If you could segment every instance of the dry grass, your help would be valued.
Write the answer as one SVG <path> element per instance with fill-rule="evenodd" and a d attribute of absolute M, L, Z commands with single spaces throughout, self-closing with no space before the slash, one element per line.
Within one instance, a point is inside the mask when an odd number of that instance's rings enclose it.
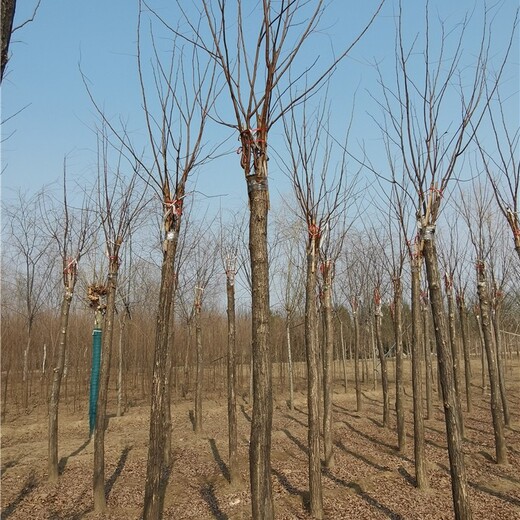
<path fill-rule="evenodd" d="M 93 513 L 92 486 L 93 443 L 88 443 L 88 416 L 61 412 L 59 436 L 62 474 L 57 486 L 46 483 L 47 445 L 47 426 L 45 410 L 37 409 L 29 415 L 7 416 L 2 426 L 2 519 L 139 519 L 142 508 L 146 464 L 149 410 L 145 405 L 132 407 L 124 417 L 110 417 L 106 440 L 106 467 L 108 510 L 104 516 Z M 388 430 L 381 426 L 382 405 L 380 393 L 366 387 L 363 413 L 356 413 L 353 393 L 342 394 L 339 382 L 334 397 L 335 426 L 334 437 L 336 463 L 333 470 L 323 472 L 324 502 L 327 519 L 453 519 L 443 415 L 436 400 L 435 418 L 426 422 L 427 455 L 429 467 L 430 490 L 420 493 L 414 486 L 413 444 L 410 388 L 407 389 L 407 449 L 403 455 L 396 451 L 395 416 Z M 193 433 L 189 415 L 192 402 L 180 401 L 173 404 L 174 428 L 173 436 L 174 460 L 165 505 L 165 519 L 250 519 L 250 503 L 248 485 L 248 444 L 251 408 L 247 402 L 240 402 L 239 425 L 239 445 L 242 481 L 231 486 L 227 479 L 227 421 L 225 400 L 220 398 L 204 401 L 204 433 L 198 437 Z M 513 424 L 507 431 L 509 466 L 499 466 L 494 463 L 494 445 L 488 395 L 482 396 L 478 376 L 474 378 L 473 413 L 465 414 L 466 434 L 465 448 L 470 496 L 475 519 L 520 520 L 520 482 L 519 363 L 516 359 L 516 365 L 508 370 L 508 385 Z M 275 401 L 272 454 L 272 481 L 277 519 L 307 519 L 306 401 L 302 393 L 297 395 L 295 411 L 290 412 L 282 398 Z"/>

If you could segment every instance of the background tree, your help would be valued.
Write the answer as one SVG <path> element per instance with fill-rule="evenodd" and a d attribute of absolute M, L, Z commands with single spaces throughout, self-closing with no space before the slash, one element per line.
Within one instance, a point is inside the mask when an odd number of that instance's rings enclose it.
<path fill-rule="evenodd" d="M 59 345 L 53 361 L 52 382 L 49 399 L 48 448 L 48 477 L 51 482 L 55 482 L 59 477 L 58 440 L 58 417 L 61 385 L 65 367 L 65 361 L 68 345 L 69 323 L 70 309 L 76 285 L 78 264 L 84 251 L 89 247 L 92 235 L 95 231 L 93 225 L 91 211 L 88 206 L 88 202 L 84 200 L 82 206 L 78 211 L 71 208 L 68 200 L 67 187 L 66 160 L 65 158 L 63 177 L 63 197 L 62 208 L 52 208 L 53 201 L 45 201 L 42 210 L 42 220 L 50 235 L 57 245 L 62 266 L 62 275 L 63 293 L 60 311 L 60 334 Z"/>

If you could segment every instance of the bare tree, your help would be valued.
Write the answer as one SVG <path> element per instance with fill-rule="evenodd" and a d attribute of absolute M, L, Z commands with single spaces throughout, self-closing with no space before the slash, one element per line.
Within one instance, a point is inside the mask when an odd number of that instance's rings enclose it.
<path fill-rule="evenodd" d="M 82 255 L 89 246 L 94 229 L 91 212 L 85 199 L 79 211 L 74 211 L 69 204 L 68 199 L 66 176 L 66 160 L 65 158 L 63 176 L 63 197 L 62 208 L 54 209 L 51 205 L 53 201 L 44 201 L 42 209 L 42 221 L 47 228 L 49 234 L 57 244 L 62 265 L 62 275 L 63 293 L 60 311 L 59 347 L 56 351 L 53 366 L 51 391 L 49 396 L 48 435 L 48 477 L 51 482 L 55 482 L 59 477 L 58 458 L 58 417 L 61 385 L 65 367 L 65 361 L 68 345 L 69 321 L 70 309 L 76 285 L 78 265 Z"/>
<path fill-rule="evenodd" d="M 382 85 L 384 99 L 381 104 L 389 124 L 390 139 L 399 151 L 403 168 L 413 187 L 414 193 L 408 192 L 416 206 L 418 229 L 419 253 L 424 257 L 432 308 L 443 394 L 455 518 L 467 520 L 472 517 L 468 494 L 459 418 L 459 404 L 454 389 L 453 366 L 443 305 L 435 233 L 443 196 L 450 182 L 457 173 L 458 160 L 473 141 L 475 133 L 489 105 L 489 101 L 496 89 L 513 40 L 513 34 L 504 55 L 499 60 L 498 71 L 490 89 L 488 83 L 491 55 L 490 51 L 491 25 L 487 20 L 488 12 L 485 8 L 482 35 L 477 52 L 477 60 L 472 54 L 471 63 L 475 64 L 467 78 L 462 62 L 465 51 L 465 36 L 469 21 L 463 20 L 458 31 L 449 30 L 441 19 L 439 31 L 433 31 L 427 3 L 423 49 L 417 53 L 418 37 L 409 45 L 405 42 L 403 10 L 399 4 L 397 43 L 396 87 L 393 91 L 386 80 Z M 452 107 L 448 104 L 453 95 L 462 109 L 454 121 Z M 447 56 L 449 39 L 454 39 L 451 56 Z M 446 124 L 442 117 L 447 110 L 450 114 Z M 412 64 L 423 67 L 420 75 Z M 434 34 L 440 35 L 435 46 Z"/>
<path fill-rule="evenodd" d="M 94 472 L 93 483 L 94 507 L 96 511 L 104 511 L 106 507 L 105 486 L 105 468 L 104 437 L 107 424 L 106 411 L 108 395 L 116 305 L 121 250 L 131 230 L 133 223 L 142 209 L 146 194 L 146 186 L 137 185 L 140 178 L 140 163 L 129 163 L 133 170 L 128 179 L 124 178 L 121 162 L 121 147 L 116 168 L 112 173 L 109 157 L 109 141 L 104 127 L 98 139 L 98 166 L 99 170 L 98 185 L 98 207 L 105 244 L 105 252 L 108 259 L 108 273 L 105 285 L 106 291 L 106 307 L 103 326 L 102 345 L 102 352 L 94 434 Z"/>

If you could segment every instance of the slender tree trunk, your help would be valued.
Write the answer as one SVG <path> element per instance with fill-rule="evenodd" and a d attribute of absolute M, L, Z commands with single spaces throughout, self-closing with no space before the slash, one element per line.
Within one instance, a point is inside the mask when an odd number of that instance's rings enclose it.
<path fill-rule="evenodd" d="M 460 403 L 456 397 L 453 370 L 453 362 L 448 341 L 448 332 L 445 320 L 437 253 L 433 235 L 430 230 L 426 228 L 424 236 L 424 256 L 426 268 L 437 348 L 447 434 L 448 453 L 450 462 L 451 482 L 455 516 L 456 520 L 470 520 L 472 515 L 467 487 L 467 481 L 463 448 L 462 435 L 460 429 L 459 414 Z"/>
<path fill-rule="evenodd" d="M 323 397 L 324 395 L 323 417 L 324 464 L 326 468 L 334 468 L 334 457 L 332 437 L 333 421 L 333 395 L 334 337 L 334 331 L 332 315 L 332 287 L 333 277 L 332 273 L 333 265 L 329 260 L 323 263 L 323 305 L 324 325 L 325 333 L 323 355 Z"/>
<path fill-rule="evenodd" d="M 356 402 L 356 411 L 361 412 L 363 407 L 359 369 L 360 338 L 359 322 L 358 311 L 358 302 L 354 300 L 353 305 L 353 313 L 354 335 L 354 374 L 355 380 Z"/>
<path fill-rule="evenodd" d="M 463 348 L 465 381 L 466 401 L 466 405 L 468 413 L 472 413 L 471 390 L 471 362 L 469 350 L 468 332 L 467 325 L 467 314 L 464 295 L 462 291 L 460 291 L 457 297 L 457 299 L 461 331 L 462 344 Z"/>
<path fill-rule="evenodd" d="M 433 371 L 432 354 L 430 345 L 429 322 L 429 315 L 430 309 L 428 304 L 424 303 L 422 308 L 423 318 L 423 337 L 426 371 L 425 383 L 426 393 L 426 419 L 429 420 L 433 418 Z"/>
<path fill-rule="evenodd" d="M 289 407 L 291 411 L 294 410 L 294 378 L 293 374 L 292 351 L 291 340 L 290 323 L 289 312 L 286 318 L 286 335 L 287 345 L 288 361 L 289 383 Z"/>
<path fill-rule="evenodd" d="M 400 453 L 404 452 L 406 448 L 405 408 L 404 407 L 404 390 L 403 367 L 403 336 L 402 313 L 402 288 L 400 278 L 396 277 L 394 280 L 394 331 L 396 346 L 396 369 L 395 373 L 396 385 L 396 405 L 397 425 L 398 447 Z"/>
<path fill-rule="evenodd" d="M 247 177 L 250 213 L 249 232 L 249 241 L 251 269 L 252 303 L 252 346 L 253 368 L 253 403 L 249 457 L 253 520 L 270 520 L 274 518 L 274 509 L 271 480 L 271 438 L 273 407 L 272 394 L 272 363 L 269 339 L 269 321 L 270 317 L 269 294 L 269 269 L 267 239 L 269 195 L 267 184 L 267 158 L 264 151 L 255 162 L 255 174 Z M 262 140 L 265 148 L 267 135 L 263 135 Z"/>
<path fill-rule="evenodd" d="M 373 323 L 371 321 L 370 326 L 370 332 L 372 351 L 372 366 L 373 386 L 373 390 L 376 391 L 377 389 L 377 365 L 376 342 Z"/>
<path fill-rule="evenodd" d="M 166 451 L 170 449 L 170 436 L 168 431 L 170 427 L 168 410 L 170 405 L 168 389 L 169 367 L 169 338 L 170 316 L 175 286 L 175 258 L 178 241 L 178 233 L 180 222 L 176 222 L 175 226 L 167 227 L 164 248 L 158 309 L 157 314 L 155 342 L 155 352 L 152 378 L 150 428 L 144 502 L 143 520 L 159 520 L 162 516 L 165 492 L 169 473 L 169 461 L 166 456 Z"/>
<path fill-rule="evenodd" d="M 497 464 L 507 464 L 508 459 L 504 428 L 504 422 L 503 411 L 501 407 L 498 369 L 490 314 L 490 303 L 487 279 L 484 262 L 477 262 L 477 289 L 480 306 L 480 312 L 484 344 L 487 356 L 491 398 L 491 411 L 493 422 L 495 440 L 496 460 Z"/>
<path fill-rule="evenodd" d="M 29 355 L 31 350 L 32 344 L 32 339 L 33 319 L 29 318 L 27 326 L 27 339 L 23 355 L 22 389 L 22 406 L 25 413 L 28 413 L 29 409 L 29 394 L 31 374 L 29 360 Z"/>
<path fill-rule="evenodd" d="M 125 329 L 126 321 L 126 317 L 124 314 L 121 318 L 120 324 L 118 348 L 118 371 L 116 393 L 117 391 L 117 417 L 121 417 L 123 412 L 123 346 Z"/>
<path fill-rule="evenodd" d="M 183 398 L 186 398 L 189 390 L 189 371 L 190 373 L 189 365 L 189 361 L 191 348 L 192 328 L 192 323 L 190 318 L 187 325 L 187 338 L 184 362 L 183 378 L 182 395 Z"/>
<path fill-rule="evenodd" d="M 343 328 L 343 324 L 340 320 L 340 337 L 341 345 L 342 363 L 343 371 L 344 385 L 344 389 L 345 393 L 347 393 L 348 387 L 347 370 L 346 355 L 346 347 L 344 339 Z"/>
<path fill-rule="evenodd" d="M 500 296 L 497 294 L 494 309 L 494 317 L 493 321 L 496 351 L 497 366 L 501 401 L 504 417 L 505 426 L 510 427 L 510 415 L 505 384 L 504 366 L 504 358 L 500 331 L 501 319 L 501 305 L 499 301 Z"/>
<path fill-rule="evenodd" d="M 412 375 L 414 426 L 414 449 L 415 463 L 416 485 L 419 489 L 423 490 L 428 487 L 428 480 L 426 468 L 424 424 L 423 417 L 422 369 L 420 333 L 421 329 L 420 304 L 420 281 L 421 259 L 417 252 L 412 258 L 411 275 L 412 335 Z"/>
<path fill-rule="evenodd" d="M 202 338 L 202 333 L 200 320 L 201 306 L 201 302 L 197 294 L 195 304 L 195 327 L 196 349 L 196 372 L 195 395 L 194 426 L 195 433 L 200 433 L 202 430 L 202 395 L 203 373 L 203 361 Z"/>
<path fill-rule="evenodd" d="M 464 437 L 464 420 L 462 412 L 462 407 L 460 404 L 462 400 L 461 384 L 462 376 L 460 368 L 460 350 L 455 328 L 455 301 L 452 280 L 450 276 L 446 274 L 445 279 L 445 284 L 447 296 L 448 308 L 448 321 L 449 335 L 452 354 L 453 370 L 455 397 L 459 404 L 458 409 L 458 417 L 460 424 L 460 428 L 461 436 Z"/>
<path fill-rule="evenodd" d="M 382 312 L 381 308 L 380 297 L 378 297 L 380 301 L 376 301 L 375 320 L 375 333 L 376 343 L 378 351 L 381 370 L 381 379 L 383 395 L 383 427 L 389 427 L 389 400 L 388 377 L 386 360 L 381 337 L 381 328 Z M 379 293 L 379 289 L 375 290 Z"/>
<path fill-rule="evenodd" d="M 228 441 L 229 463 L 229 472 L 231 482 L 235 482 L 239 475 L 238 468 L 237 417 L 236 388 L 236 325 L 235 302 L 235 297 L 234 274 L 227 270 L 226 286 L 227 294 L 228 341 L 227 377 L 228 391 Z"/>
<path fill-rule="evenodd" d="M 119 265 L 116 251 L 115 257 L 111 257 L 109 265 L 109 272 L 107 282 L 107 304 L 102 339 L 102 355 L 98 393 L 96 415 L 96 421 L 94 431 L 94 465 L 93 482 L 94 508 L 96 512 L 103 512 L 106 508 L 105 485 L 105 455 L 104 444 L 105 432 L 107 424 L 106 411 L 108 396 L 109 383 L 114 325 L 115 305 Z"/>
<path fill-rule="evenodd" d="M 477 327 L 479 335 L 480 344 L 481 350 L 481 380 L 482 394 L 484 395 L 487 389 L 485 373 L 487 372 L 485 367 L 486 363 L 485 359 L 486 353 L 484 342 L 484 338 L 481 321 L 479 314 L 476 314 Z"/>
<path fill-rule="evenodd" d="M 58 442 L 58 430 L 59 410 L 60 392 L 65 360 L 65 352 L 67 348 L 68 326 L 71 302 L 74 291 L 67 288 L 63 296 L 60 313 L 60 335 L 59 346 L 56 352 L 52 380 L 52 385 L 49 400 L 49 412 L 48 453 L 48 477 L 50 482 L 56 482 L 59 475 Z"/>
<path fill-rule="evenodd" d="M 16 0 L 2 0 L 1 7 L 2 14 L 1 19 L 1 48 L 0 53 L 1 57 L 0 78 L 0 83 L 2 82 L 7 64 L 9 60 L 9 48 L 13 26 L 13 22 L 16 9 Z"/>
<path fill-rule="evenodd" d="M 319 399 L 320 394 L 319 383 L 319 356 L 316 333 L 317 327 L 316 304 L 315 300 L 316 284 L 316 237 L 311 234 L 307 253 L 306 296 L 305 313 L 305 334 L 307 369 L 308 431 L 310 511 L 313 518 L 323 519 L 323 505 L 321 475 Z"/>

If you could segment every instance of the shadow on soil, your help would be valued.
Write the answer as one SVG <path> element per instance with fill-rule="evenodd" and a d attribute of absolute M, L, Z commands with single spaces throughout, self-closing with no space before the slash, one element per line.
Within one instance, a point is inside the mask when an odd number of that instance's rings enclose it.
<path fill-rule="evenodd" d="M 61 458 L 58 464 L 58 475 L 62 475 L 64 471 L 68 461 L 70 457 L 73 457 L 77 455 L 86 448 L 86 447 L 90 442 L 91 438 L 89 437 L 84 443 L 75 450 L 72 452 L 67 456 Z"/>
<path fill-rule="evenodd" d="M 23 487 L 17 496 L 5 509 L 1 511 L 0 516 L 2 519 L 6 519 L 12 514 L 13 514 L 22 501 L 36 488 L 38 483 L 34 473 L 28 475 Z"/>
<path fill-rule="evenodd" d="M 215 494 L 214 485 L 209 483 L 207 483 L 202 486 L 200 490 L 200 494 L 203 499 L 208 505 L 212 514 L 216 520 L 228 520 L 228 516 L 221 510 L 218 500 Z"/>
<path fill-rule="evenodd" d="M 208 439 L 212 453 L 214 459 L 218 466 L 220 471 L 224 477 L 228 482 L 231 482 L 231 478 L 229 470 L 226 464 L 221 457 L 214 438 Z"/>

